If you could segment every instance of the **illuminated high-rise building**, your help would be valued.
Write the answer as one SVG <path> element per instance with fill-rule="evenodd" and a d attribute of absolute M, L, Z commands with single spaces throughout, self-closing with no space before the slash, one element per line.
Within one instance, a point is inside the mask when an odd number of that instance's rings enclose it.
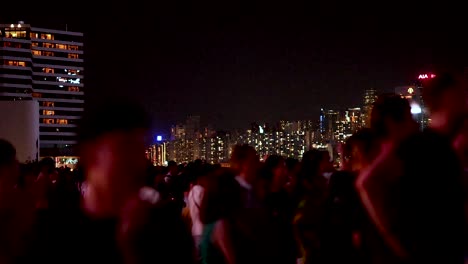
<path fill-rule="evenodd" d="M 201 157 L 201 139 L 200 120 L 200 116 L 189 116 L 186 121 L 185 128 L 185 138 L 187 146 L 188 156 L 188 160 L 193 160 L 200 159 Z"/>
<path fill-rule="evenodd" d="M 373 105 L 377 99 L 378 95 L 377 94 L 377 90 L 376 90 L 372 88 L 365 90 L 364 95 L 363 102 L 363 106 L 361 115 L 362 127 L 369 127 L 369 125 L 370 117 Z"/>
<path fill-rule="evenodd" d="M 73 148 L 76 143 L 77 123 L 82 115 L 84 102 L 83 81 L 83 33 L 60 30 L 40 28 L 19 22 L 12 24 L 0 24 L 0 100 L 36 100 L 39 105 L 39 140 L 41 156 L 60 156 L 74 154 Z"/>
<path fill-rule="evenodd" d="M 325 132 L 324 136 L 326 141 L 331 142 L 337 140 L 335 131 L 337 131 L 338 126 L 340 123 L 340 112 L 338 111 L 333 110 L 329 110 L 325 112 Z"/>
<path fill-rule="evenodd" d="M 417 80 L 412 81 L 412 85 L 400 86 L 395 88 L 395 93 L 409 100 L 411 108 L 411 112 L 414 118 L 420 126 L 421 130 L 425 129 L 429 123 L 429 114 L 428 110 L 425 105 L 424 100 L 423 94 L 424 84 L 428 82 L 437 75 L 433 74 L 420 74 Z"/>
<path fill-rule="evenodd" d="M 152 145 L 147 149 L 146 154 L 147 159 L 149 159 L 154 166 L 163 166 L 167 165 L 167 161 L 168 155 L 167 150 L 167 146 L 166 142 L 159 142 L 156 144 Z"/>

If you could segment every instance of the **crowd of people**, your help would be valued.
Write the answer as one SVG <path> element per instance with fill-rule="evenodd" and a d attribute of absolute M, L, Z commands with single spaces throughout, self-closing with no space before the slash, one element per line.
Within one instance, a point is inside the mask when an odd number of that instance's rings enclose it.
<path fill-rule="evenodd" d="M 468 129 L 466 84 L 461 75 L 441 72 L 424 87 L 424 100 L 430 111 L 430 127 L 421 133 L 411 114 L 409 102 L 399 96 L 390 94 L 380 96 L 374 105 L 370 119 L 370 126 L 355 133 L 340 147 L 341 168 L 334 168 L 328 152 L 314 149 L 306 152 L 301 160 L 271 155 L 262 163 L 254 148 L 244 145 L 234 146 L 229 169 L 198 160 L 185 165 L 169 161 L 168 167 L 154 167 L 145 157 L 145 137 L 149 124 L 147 114 L 137 105 L 109 102 L 94 109 L 87 109 L 80 127 L 80 164 L 75 170 L 56 168 L 53 160 L 47 157 L 36 164 L 17 164 L 15 147 L 5 140 L 0 141 L 0 263 L 81 263 L 101 261 L 105 263 L 195 263 L 211 264 L 264 263 L 304 264 L 351 263 L 463 263 L 468 249 L 466 224 L 467 208 Z"/>

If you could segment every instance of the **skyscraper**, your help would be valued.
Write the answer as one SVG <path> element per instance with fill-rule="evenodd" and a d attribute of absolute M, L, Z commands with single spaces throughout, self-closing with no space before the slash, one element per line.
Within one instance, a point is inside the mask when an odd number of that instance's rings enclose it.
<path fill-rule="evenodd" d="M 337 128 L 339 124 L 340 115 L 339 111 L 331 110 L 329 110 L 325 112 L 324 125 L 324 137 L 327 142 L 331 142 L 336 140 L 336 136 L 335 133 L 338 129 Z"/>
<path fill-rule="evenodd" d="M 369 127 L 370 115 L 371 115 L 372 107 L 374 103 L 377 99 L 377 90 L 370 88 L 371 89 L 366 89 L 364 93 L 363 104 L 362 119 L 362 127 Z"/>
<path fill-rule="evenodd" d="M 84 102 L 83 81 L 83 33 L 60 30 L 40 28 L 19 22 L 14 24 L 0 24 L 0 100 L 36 100 L 39 104 L 39 128 L 41 156 L 57 156 L 74 154 L 73 147 L 76 143 L 76 132 L 77 122 L 82 115 Z"/>
<path fill-rule="evenodd" d="M 186 121 L 185 129 L 186 133 L 186 141 L 188 152 L 188 159 L 191 160 L 195 160 L 200 158 L 201 156 L 201 145 L 200 138 L 201 140 L 200 120 L 200 116 L 189 116 Z"/>

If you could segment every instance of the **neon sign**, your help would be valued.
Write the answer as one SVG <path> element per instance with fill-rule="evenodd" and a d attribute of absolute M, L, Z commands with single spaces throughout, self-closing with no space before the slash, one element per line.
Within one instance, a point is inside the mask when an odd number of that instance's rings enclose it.
<path fill-rule="evenodd" d="M 434 74 L 420 74 L 418 78 L 419 79 L 431 79 L 436 77 L 436 75 Z"/>

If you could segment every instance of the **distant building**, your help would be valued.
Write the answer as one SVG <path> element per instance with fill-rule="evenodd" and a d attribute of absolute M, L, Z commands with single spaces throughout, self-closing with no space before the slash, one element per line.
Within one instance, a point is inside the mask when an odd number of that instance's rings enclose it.
<path fill-rule="evenodd" d="M 328 142 L 334 142 L 338 139 L 336 133 L 340 124 L 340 112 L 335 110 L 329 110 L 325 112 L 325 115 L 324 124 L 325 130 L 324 137 L 327 143 Z"/>
<path fill-rule="evenodd" d="M 82 115 L 84 102 L 83 81 L 83 33 L 60 30 L 40 28 L 19 22 L 12 24 L 0 24 L 0 100 L 13 101 L 34 101 L 39 102 L 38 114 L 41 156 L 57 156 L 72 155 L 77 142 L 76 133 L 77 122 Z"/>
<path fill-rule="evenodd" d="M 424 102 L 423 91 L 425 83 L 430 82 L 430 80 L 436 76 L 435 74 L 432 74 L 420 74 L 417 80 L 412 81 L 412 85 L 400 86 L 395 88 L 395 93 L 409 100 L 411 108 L 411 112 L 414 118 L 420 126 L 421 130 L 425 129 L 429 123 L 429 113 L 427 108 Z"/>
<path fill-rule="evenodd" d="M 206 156 L 204 157 L 208 163 L 216 164 L 221 163 L 228 163 L 230 158 L 231 152 L 230 132 L 220 131 L 213 133 L 207 135 L 206 142 Z"/>
<path fill-rule="evenodd" d="M 147 149 L 146 154 L 147 159 L 151 161 L 151 163 L 155 166 L 166 166 L 168 161 L 167 160 L 168 155 L 167 150 L 167 146 L 166 142 L 159 142 L 156 144 L 152 145 Z"/>
<path fill-rule="evenodd" d="M 0 113 L 3 113 L 0 122 L 0 138 L 4 139 L 10 142 L 15 146 L 17 153 L 17 157 L 20 162 L 27 162 L 38 161 L 40 152 L 39 147 L 39 106 L 37 101 L 28 100 L 30 101 L 0 101 Z"/>
<path fill-rule="evenodd" d="M 370 89 L 366 89 L 364 93 L 363 102 L 362 112 L 361 115 L 362 127 L 369 127 L 370 125 L 369 123 L 373 105 L 377 99 L 378 95 L 376 90 L 372 88 Z"/>

